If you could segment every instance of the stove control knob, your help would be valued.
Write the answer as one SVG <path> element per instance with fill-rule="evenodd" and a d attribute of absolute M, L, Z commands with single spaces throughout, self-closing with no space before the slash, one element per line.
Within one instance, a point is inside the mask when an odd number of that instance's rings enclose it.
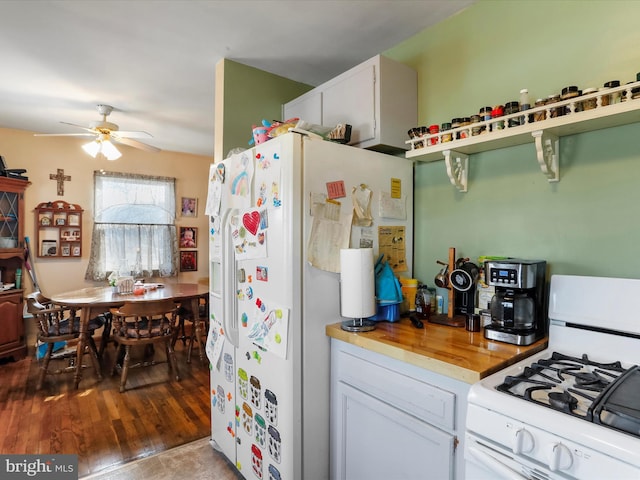
<path fill-rule="evenodd" d="M 565 470 L 571 467 L 573 461 L 571 452 L 568 447 L 559 442 L 551 445 L 549 453 L 549 467 L 551 471 Z"/>
<path fill-rule="evenodd" d="M 515 433 L 513 441 L 512 450 L 514 454 L 520 454 L 530 452 L 533 450 L 535 444 L 533 435 L 528 431 L 524 428 L 519 428 Z"/>

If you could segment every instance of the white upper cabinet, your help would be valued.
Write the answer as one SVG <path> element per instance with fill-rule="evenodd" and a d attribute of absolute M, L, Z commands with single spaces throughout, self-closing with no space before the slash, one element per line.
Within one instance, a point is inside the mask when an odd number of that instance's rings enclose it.
<path fill-rule="evenodd" d="M 313 90 L 287 103 L 283 107 L 283 120 L 287 120 L 293 118 L 298 118 L 303 119 L 309 123 L 322 125 L 322 92 Z"/>
<path fill-rule="evenodd" d="M 323 91 L 323 125 L 328 126 L 340 124 L 352 124 L 351 145 L 359 145 L 376 139 L 377 124 L 376 119 L 376 67 L 372 65 L 365 65 L 364 67 L 349 71 L 345 74 L 340 76 L 340 82 L 331 82 Z"/>
<path fill-rule="evenodd" d="M 287 119 L 297 117 L 307 122 L 327 126 L 334 126 L 338 124 L 348 124 L 352 126 L 351 145 L 389 153 L 407 150 L 408 146 L 404 141 L 408 138 L 407 131 L 417 125 L 417 73 L 408 66 L 378 55 L 291 101 L 283 105 L 283 118 Z"/>

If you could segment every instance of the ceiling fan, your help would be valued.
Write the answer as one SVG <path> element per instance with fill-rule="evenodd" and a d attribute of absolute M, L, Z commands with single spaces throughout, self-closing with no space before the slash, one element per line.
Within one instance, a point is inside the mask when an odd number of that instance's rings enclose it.
<path fill-rule="evenodd" d="M 90 122 L 89 127 L 87 127 L 67 122 L 59 122 L 65 124 L 80 128 L 87 131 L 87 133 L 47 134 L 33 134 L 36 136 L 93 136 L 96 138 L 91 142 L 82 146 L 83 149 L 94 158 L 100 154 L 113 161 L 122 155 L 113 144 L 112 141 L 150 152 L 160 152 L 159 148 L 146 144 L 134 139 L 135 138 L 152 138 L 152 135 L 143 131 L 120 131 L 118 125 L 107 121 L 107 117 L 113 111 L 113 107 L 109 105 L 99 104 L 97 107 L 98 112 L 103 117 L 101 121 L 96 121 Z"/>

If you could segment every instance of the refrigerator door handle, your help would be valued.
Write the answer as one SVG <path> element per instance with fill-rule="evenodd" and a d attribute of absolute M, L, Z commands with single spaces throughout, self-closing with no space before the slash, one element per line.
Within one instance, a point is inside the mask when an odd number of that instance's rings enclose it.
<path fill-rule="evenodd" d="M 221 223 L 223 234 L 227 241 L 223 242 L 222 263 L 222 275 L 223 309 L 222 322 L 225 336 L 236 349 L 239 345 L 239 337 L 237 313 L 236 279 L 236 265 L 233 239 L 232 234 L 233 225 L 231 223 L 231 219 L 238 214 L 238 210 L 227 210 L 223 215 Z"/>

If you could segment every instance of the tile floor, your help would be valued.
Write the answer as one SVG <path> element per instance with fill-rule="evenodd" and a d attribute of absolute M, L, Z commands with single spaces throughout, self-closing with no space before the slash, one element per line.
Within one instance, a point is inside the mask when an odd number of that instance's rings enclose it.
<path fill-rule="evenodd" d="M 208 438 L 204 438 L 178 447 L 104 471 L 80 478 L 84 480 L 173 480 L 181 478 L 187 478 L 191 480 L 238 480 L 243 478 L 224 456 L 213 449 L 210 444 Z"/>

